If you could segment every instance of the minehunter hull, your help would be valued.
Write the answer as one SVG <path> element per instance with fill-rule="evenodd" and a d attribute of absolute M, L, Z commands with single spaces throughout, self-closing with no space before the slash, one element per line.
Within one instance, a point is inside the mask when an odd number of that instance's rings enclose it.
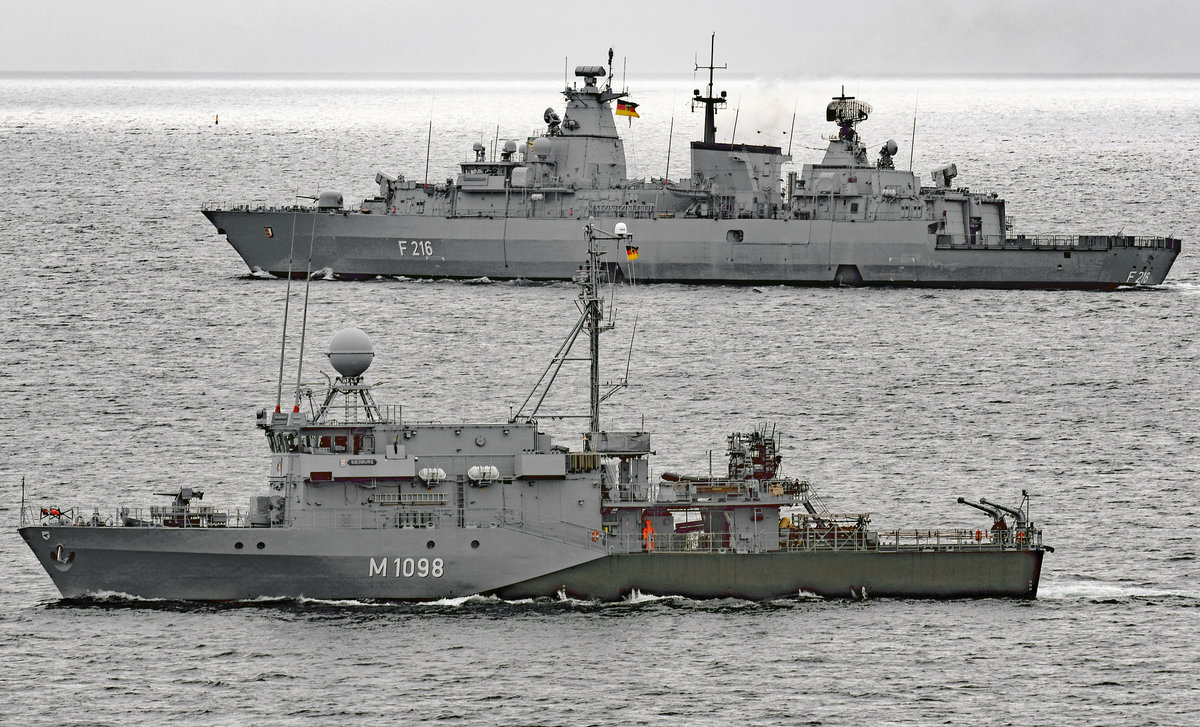
<path fill-rule="evenodd" d="M 834 599 L 871 597 L 937 599 L 988 598 L 1035 599 L 1044 551 L 1040 550 L 990 551 L 933 551 L 899 552 L 863 551 L 819 552 L 808 551 L 745 554 L 723 553 L 667 553 L 614 555 L 498 591 L 498 595 L 510 599 L 547 595 L 560 591 L 578 598 L 617 600 L 637 591 L 644 594 L 675 595 L 696 598 L 737 598 L 760 600 L 794 597 L 802 593 Z"/>
<path fill-rule="evenodd" d="M 636 238 L 637 259 L 631 262 L 623 245 L 607 251 L 605 264 L 617 278 L 644 282 L 825 285 L 888 285 L 954 287 L 1111 289 L 1122 286 L 1159 285 L 1165 279 L 1179 251 L 1179 241 L 1160 237 L 1149 244 L 1126 237 L 1064 237 L 1051 244 L 1018 238 L 987 246 L 947 243 L 946 237 L 928 233 L 925 220 L 879 221 L 870 223 L 761 219 L 639 219 Z M 205 214 L 241 256 L 250 270 L 282 277 L 320 271 L 351 279 L 379 276 L 553 280 L 569 280 L 587 249 L 579 233 L 586 219 L 452 218 L 413 215 L 236 210 L 205 210 Z M 620 218 L 596 219 L 599 228 L 611 229 Z"/>
<path fill-rule="evenodd" d="M 64 597 L 71 598 L 102 593 L 117 593 L 144 598 L 215 601 L 278 597 L 287 598 L 433 600 L 472 595 L 571 567 L 605 556 L 601 549 L 572 545 L 505 528 L 453 529 L 322 530 L 301 528 L 33 527 L 20 528 L 20 533 Z"/>
<path fill-rule="evenodd" d="M 65 598 L 114 592 L 142 598 L 209 601 L 301 597 L 332 599 L 433 600 L 485 593 L 511 599 L 565 595 L 606 601 L 623 599 L 633 592 L 701 598 L 737 598 L 765 600 L 811 594 L 829 598 L 1035 598 L 1043 555 L 1041 550 L 954 550 L 899 552 L 876 551 L 739 553 L 654 553 L 606 554 L 602 546 L 571 545 L 504 528 L 467 531 L 428 529 L 373 531 L 283 529 L 34 527 L 19 531 Z"/>

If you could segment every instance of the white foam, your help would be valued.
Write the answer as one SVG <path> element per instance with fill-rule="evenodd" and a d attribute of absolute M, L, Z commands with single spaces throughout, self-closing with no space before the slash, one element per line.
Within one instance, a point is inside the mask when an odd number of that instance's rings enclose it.
<path fill-rule="evenodd" d="M 1135 586 L 1124 584 L 1096 582 L 1069 582 L 1065 583 L 1042 584 L 1038 591 L 1038 600 L 1105 600 L 1127 598 L 1177 598 L 1200 599 L 1200 592 L 1196 591 Z"/>

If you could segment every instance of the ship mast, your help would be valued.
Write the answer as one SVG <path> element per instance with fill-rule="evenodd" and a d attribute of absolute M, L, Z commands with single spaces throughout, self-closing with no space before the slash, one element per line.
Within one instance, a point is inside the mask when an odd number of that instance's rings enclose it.
<path fill-rule="evenodd" d="M 727 63 L 719 67 L 714 65 L 715 49 L 715 32 L 713 32 L 710 44 L 710 61 L 708 66 L 695 65 L 695 70 L 708 69 L 709 77 L 706 96 L 701 96 L 698 89 L 694 91 L 693 104 L 693 110 L 697 103 L 703 104 L 705 108 L 704 135 L 704 143 L 715 143 L 715 115 L 718 104 L 723 107 L 726 103 L 726 93 L 722 91 L 719 97 L 714 96 L 713 85 L 713 73 L 715 69 L 727 69 Z"/>
<path fill-rule="evenodd" d="M 601 257 L 604 253 L 599 248 L 599 240 L 613 240 L 628 245 L 633 239 L 625 224 L 618 222 L 611 233 L 599 229 L 589 222 L 584 228 L 587 245 L 587 257 L 574 279 L 580 287 L 579 302 L 581 316 L 518 411 L 510 420 L 533 422 L 561 367 L 569 358 L 570 351 L 578 335 L 586 328 L 589 340 L 589 387 L 590 399 L 588 432 L 585 437 L 585 451 L 594 451 L 594 433 L 600 432 L 600 403 L 627 384 L 625 380 L 602 385 L 614 387 L 609 391 L 601 394 L 600 367 L 600 333 L 613 329 L 616 324 L 611 320 L 605 322 L 602 304 L 601 283 Z"/>
<path fill-rule="evenodd" d="M 589 224 L 585 227 L 588 245 L 588 257 L 579 277 L 581 305 L 589 334 L 590 394 L 589 425 L 588 432 L 599 432 L 600 383 L 599 378 L 600 334 L 603 323 L 603 316 L 601 307 L 599 271 L 600 252 L 597 248 L 595 231 L 593 225 Z M 586 448 L 592 450 L 589 436 Z"/>

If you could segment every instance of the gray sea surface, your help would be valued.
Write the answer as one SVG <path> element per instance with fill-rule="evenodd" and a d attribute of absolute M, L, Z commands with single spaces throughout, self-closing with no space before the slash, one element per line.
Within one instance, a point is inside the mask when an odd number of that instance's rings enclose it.
<path fill-rule="evenodd" d="M 766 422 L 784 431 L 784 472 L 812 480 L 834 511 L 870 511 L 877 527 L 968 527 L 980 521 L 956 496 L 1017 503 L 1024 488 L 1049 545 L 1037 601 L 693 601 L 662 592 L 618 603 L 468 599 L 421 605 L 296 600 L 202 605 L 111 598 L 63 602 L 15 532 L 22 477 L 31 503 L 103 509 L 163 502 L 152 494 L 195 486 L 209 503 L 235 510 L 265 490 L 266 447 L 253 415 L 275 403 L 286 281 L 255 278 L 198 211 L 204 201 L 288 203 L 297 195 L 337 188 L 351 201 L 374 194 L 376 169 L 425 179 L 445 180 L 477 141 L 526 137 L 562 99 L 552 81 L 0 77 L 0 326 L 0 521 L 0 713 L 5 724 L 568 724 L 620 725 L 929 724 L 1188 725 L 1200 722 L 1200 594 L 1196 519 L 1200 513 L 1200 263 L 1200 78 L 860 79 L 845 86 L 878 110 L 859 130 L 873 149 L 895 137 L 905 167 L 916 106 L 915 170 L 957 162 L 960 184 L 1006 197 L 1020 233 L 1171 234 L 1185 243 L 1165 286 L 1113 292 L 625 286 L 616 289 L 617 330 L 604 343 L 608 376 L 621 376 L 628 360 L 632 386 L 607 402 L 604 426 L 652 431 L 655 471 L 707 472 L 710 450 L 720 463 L 726 434 Z M 402 403 L 410 420 L 503 420 L 521 402 L 576 317 L 573 286 L 392 280 L 311 282 L 302 383 L 323 388 L 324 346 L 336 329 L 355 324 L 373 336 L 377 357 L 368 376 L 381 403 Z M 842 81 L 741 80 L 727 82 L 732 107 L 718 117 L 718 139 L 739 141 L 791 145 L 797 164 L 820 161 L 825 105 Z M 687 110 L 692 80 L 631 80 L 642 118 L 623 124 L 632 176 L 681 176 L 701 117 Z M 585 404 L 584 369 L 561 381 L 550 409 L 572 414 Z M 295 389 L 300 337 L 293 317 L 285 367 L 286 397 Z M 578 439 L 579 421 L 542 419 L 562 442 Z M 302 310 L 305 285 L 292 283 L 292 314 Z"/>

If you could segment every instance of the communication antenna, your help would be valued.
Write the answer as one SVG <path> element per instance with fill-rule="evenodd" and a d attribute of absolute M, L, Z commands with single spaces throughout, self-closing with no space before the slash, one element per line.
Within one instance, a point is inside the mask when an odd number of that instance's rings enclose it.
<path fill-rule="evenodd" d="M 428 186 L 428 178 L 430 162 L 431 139 L 432 131 L 432 104 L 431 107 L 431 113 L 429 123 L 427 139 L 427 150 L 425 170 L 424 184 Z"/>
<path fill-rule="evenodd" d="M 635 313 L 635 319 L 632 327 L 631 336 L 629 347 L 627 354 L 627 363 L 625 371 L 624 381 L 628 382 L 631 363 L 631 359 L 637 327 L 638 321 L 640 317 L 640 310 Z"/>
<path fill-rule="evenodd" d="M 910 139 L 910 160 L 908 170 L 911 171 L 913 163 L 913 155 L 915 147 L 915 135 L 917 120 L 917 111 L 919 99 L 919 88 L 916 94 L 916 98 L 914 102 L 914 116 L 912 129 L 912 133 Z"/>
<path fill-rule="evenodd" d="M 740 106 L 741 96 L 739 93 L 738 105 L 735 109 L 735 118 L 731 135 L 730 140 L 730 144 L 735 144 L 737 122 L 740 114 Z"/>
<path fill-rule="evenodd" d="M 673 128 L 675 108 L 674 103 L 673 104 L 672 113 L 670 121 L 668 140 L 668 147 L 666 161 L 666 168 L 664 174 L 663 182 L 665 187 L 669 179 L 669 171 L 673 137 Z"/>
<path fill-rule="evenodd" d="M 789 141 L 787 155 L 790 156 L 792 148 L 792 141 L 794 134 L 794 124 L 796 117 L 796 112 L 798 105 L 798 97 L 794 103 L 793 117 L 792 115 L 791 125 L 788 133 Z"/>
<path fill-rule="evenodd" d="M 315 239 L 315 233 L 318 217 L 314 214 L 310 237 L 310 248 L 307 265 L 305 294 L 302 321 L 302 334 L 297 372 L 295 399 L 293 413 L 298 413 L 301 396 L 301 382 L 306 333 L 306 324 L 312 273 L 312 256 Z"/>
<path fill-rule="evenodd" d="M 293 208 L 293 222 L 289 253 L 287 283 L 285 291 L 285 305 L 278 380 L 277 387 L 277 400 L 275 410 L 278 414 L 281 410 L 282 384 L 286 346 L 286 341 L 288 318 L 290 303 L 290 287 L 293 272 L 292 268 L 294 256 L 294 248 L 297 211 Z M 296 189 L 296 198 L 300 198 Z"/>

